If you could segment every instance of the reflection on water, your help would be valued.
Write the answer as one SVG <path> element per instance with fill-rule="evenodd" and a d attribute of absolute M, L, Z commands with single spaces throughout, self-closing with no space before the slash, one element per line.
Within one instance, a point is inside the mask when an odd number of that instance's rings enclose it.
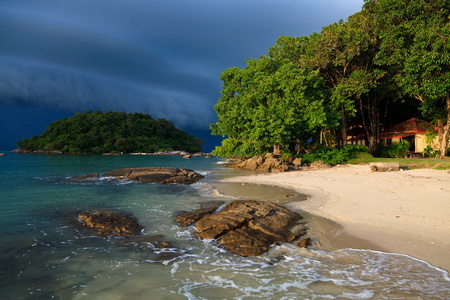
<path fill-rule="evenodd" d="M 291 191 L 259 186 L 225 185 L 217 189 L 210 184 L 215 177 L 227 176 L 217 164 L 199 165 L 200 170 L 208 173 L 210 178 L 201 183 L 190 186 L 167 186 L 156 184 L 150 185 L 102 180 L 76 184 L 67 179 L 72 174 L 66 169 L 47 175 L 35 171 L 26 184 L 22 183 L 21 190 L 4 188 L 6 197 L 2 197 L 2 228 L 9 228 L 1 232 L 0 259 L 0 299 L 262 299 L 388 299 L 450 299 L 450 280 L 447 273 L 423 261 L 404 255 L 368 250 L 344 249 L 329 251 L 321 250 L 319 242 L 314 249 L 305 249 L 289 244 L 276 246 L 263 256 L 245 258 L 226 252 L 213 241 L 196 239 L 194 227 L 182 228 L 174 223 L 176 211 L 197 208 L 199 202 L 215 200 L 231 201 L 242 194 L 246 199 L 271 200 L 283 205 L 306 198 Z M 128 240 L 90 236 L 69 224 L 70 211 L 81 209 L 112 209 L 132 212 L 144 228 L 144 239 Z M 311 236 L 321 238 L 316 228 L 311 228 Z M 170 247 L 160 247 L 159 240 L 169 241 Z M 102 161 L 94 161 L 98 169 Z M 222 195 L 228 189 L 230 195 Z M 291 198 L 282 196 L 291 193 Z M 70 165 L 79 166 L 74 161 Z"/>

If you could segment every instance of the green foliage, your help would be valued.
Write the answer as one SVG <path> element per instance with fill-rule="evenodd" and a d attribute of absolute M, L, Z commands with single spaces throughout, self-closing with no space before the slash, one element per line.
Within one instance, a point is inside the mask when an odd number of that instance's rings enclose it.
<path fill-rule="evenodd" d="M 426 145 L 428 146 L 424 149 L 425 155 L 425 157 L 433 158 L 437 157 L 439 151 L 434 149 L 433 148 L 431 145 Z"/>
<path fill-rule="evenodd" d="M 242 156 L 248 156 L 258 150 L 254 150 L 251 141 L 256 141 L 258 148 L 271 146 L 276 144 L 287 146 L 294 140 L 307 140 L 322 128 L 337 125 L 333 115 L 334 109 L 327 106 L 326 100 L 328 96 L 321 76 L 315 71 L 300 67 L 295 63 L 286 58 L 288 54 L 279 52 L 284 49 L 290 54 L 295 54 L 290 51 L 291 47 L 296 50 L 299 46 L 295 39 L 287 39 L 278 41 L 284 43 L 276 49 L 272 49 L 272 57 L 262 56 L 258 59 L 251 59 L 246 62 L 246 68 L 231 68 L 224 71 L 220 78 L 223 82 L 222 95 L 215 107 L 218 118 L 218 122 L 210 126 L 212 134 L 226 136 L 242 143 L 242 147 L 251 150 Z M 230 149 L 229 145 L 225 145 L 224 149 Z M 224 151 L 228 153 L 237 151 Z"/>
<path fill-rule="evenodd" d="M 379 144 L 378 145 L 376 150 L 374 154 L 375 157 L 394 158 L 398 158 L 405 157 L 407 156 L 407 152 L 410 148 L 411 146 L 409 142 L 405 140 L 404 139 L 401 143 L 395 142 L 389 145 L 385 145 L 381 143 Z"/>
<path fill-rule="evenodd" d="M 67 153 L 95 153 L 120 152 L 145 152 L 150 153 L 165 149 L 172 149 L 196 152 L 201 150 L 203 142 L 202 140 L 176 128 L 173 123 L 163 119 L 153 120 L 150 115 L 139 113 L 129 114 L 114 112 L 103 113 L 99 111 L 94 112 L 90 111 L 86 113 L 77 113 L 69 119 L 64 118 L 50 124 L 42 135 L 16 142 L 19 149 L 34 150 L 55 150 Z"/>
<path fill-rule="evenodd" d="M 255 156 L 260 154 L 264 154 L 268 152 L 268 148 L 261 145 L 257 143 L 249 141 L 239 141 L 235 139 L 230 138 L 223 140 L 222 145 L 217 147 L 212 151 L 212 155 L 223 157 L 250 157 Z"/>
<path fill-rule="evenodd" d="M 302 155 L 302 160 L 306 163 L 311 163 L 315 161 L 321 160 L 325 163 L 333 165 L 337 164 L 341 164 L 347 162 L 348 160 L 356 158 L 358 153 L 368 151 L 368 147 L 361 145 L 346 145 L 342 147 L 320 147 L 307 154 Z"/>

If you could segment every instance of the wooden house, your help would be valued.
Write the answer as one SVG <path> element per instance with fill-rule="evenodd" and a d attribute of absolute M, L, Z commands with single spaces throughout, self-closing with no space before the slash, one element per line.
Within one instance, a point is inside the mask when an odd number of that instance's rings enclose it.
<path fill-rule="evenodd" d="M 414 153 L 423 153 L 425 148 L 427 147 L 425 135 L 426 135 L 427 131 L 431 131 L 435 130 L 433 125 L 425 121 L 415 118 L 413 118 L 408 120 L 384 130 L 380 134 L 379 140 L 384 142 L 387 146 L 388 145 L 394 142 L 400 142 L 406 140 L 411 144 L 410 151 Z"/>
<path fill-rule="evenodd" d="M 406 139 L 411 145 L 410 151 L 413 153 L 423 153 L 425 148 L 427 147 L 425 136 L 427 132 L 436 128 L 431 124 L 425 121 L 416 118 L 412 118 L 389 128 L 381 132 L 378 141 L 388 145 L 395 142 L 401 142 Z M 366 145 L 367 136 L 361 125 L 351 126 L 351 129 L 347 131 L 347 140 L 349 144 L 362 145 Z"/>

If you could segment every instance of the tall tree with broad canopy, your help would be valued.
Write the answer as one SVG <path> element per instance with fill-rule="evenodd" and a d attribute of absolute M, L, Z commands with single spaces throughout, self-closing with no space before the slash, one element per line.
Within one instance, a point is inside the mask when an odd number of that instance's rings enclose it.
<path fill-rule="evenodd" d="M 231 68 L 224 71 L 220 78 L 223 82 L 222 96 L 215 107 L 218 117 L 217 123 L 211 125 L 212 134 L 227 136 L 232 139 L 242 141 L 250 141 L 265 146 L 274 146 L 274 154 L 280 154 L 281 147 L 290 145 L 293 141 L 307 139 L 322 126 L 327 126 L 327 114 L 325 102 L 326 96 L 322 78 L 315 72 L 300 68 L 291 62 L 273 59 L 262 55 L 259 59 L 251 59 L 246 62 L 246 67 L 242 69 L 238 68 Z"/>
<path fill-rule="evenodd" d="M 346 132 L 349 119 L 358 117 L 362 124 L 368 138 L 369 152 L 374 153 L 380 131 L 380 125 L 383 115 L 379 112 L 384 110 L 390 101 L 395 100 L 391 91 L 392 85 L 386 75 L 387 71 L 375 65 L 373 60 L 377 53 L 379 41 L 373 29 L 373 20 L 370 15 L 363 11 L 349 17 L 347 22 L 342 21 L 324 27 L 319 36 L 314 34 L 309 45 L 309 50 L 302 61 L 312 68 L 317 69 L 324 78 L 331 95 L 330 101 L 340 107 L 341 116 L 340 133 L 341 143 L 345 145 L 347 141 Z"/>
<path fill-rule="evenodd" d="M 438 127 L 439 157 L 443 158 L 449 145 L 450 121 L 450 22 L 450 0 L 366 0 L 363 9 L 371 13 L 376 24 L 377 33 L 381 40 L 380 49 L 375 59 L 376 64 L 386 65 L 396 70 L 395 80 L 405 93 L 421 101 L 421 107 L 425 116 L 431 116 L 437 121 Z M 444 127 L 444 121 L 448 122 Z"/>

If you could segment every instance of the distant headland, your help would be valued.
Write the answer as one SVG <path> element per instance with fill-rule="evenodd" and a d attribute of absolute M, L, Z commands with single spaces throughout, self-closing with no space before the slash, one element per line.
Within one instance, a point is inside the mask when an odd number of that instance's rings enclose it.
<path fill-rule="evenodd" d="M 204 141 L 175 127 L 173 123 L 164 119 L 153 119 L 150 115 L 141 113 L 107 112 L 109 113 L 87 111 L 86 113 L 77 113 L 72 117 L 59 120 L 51 123 L 42 134 L 16 142 L 18 148 L 15 152 L 62 153 L 90 153 L 94 154 L 115 153 L 148 153 L 169 152 L 175 150 L 193 153 L 201 151 Z"/>

